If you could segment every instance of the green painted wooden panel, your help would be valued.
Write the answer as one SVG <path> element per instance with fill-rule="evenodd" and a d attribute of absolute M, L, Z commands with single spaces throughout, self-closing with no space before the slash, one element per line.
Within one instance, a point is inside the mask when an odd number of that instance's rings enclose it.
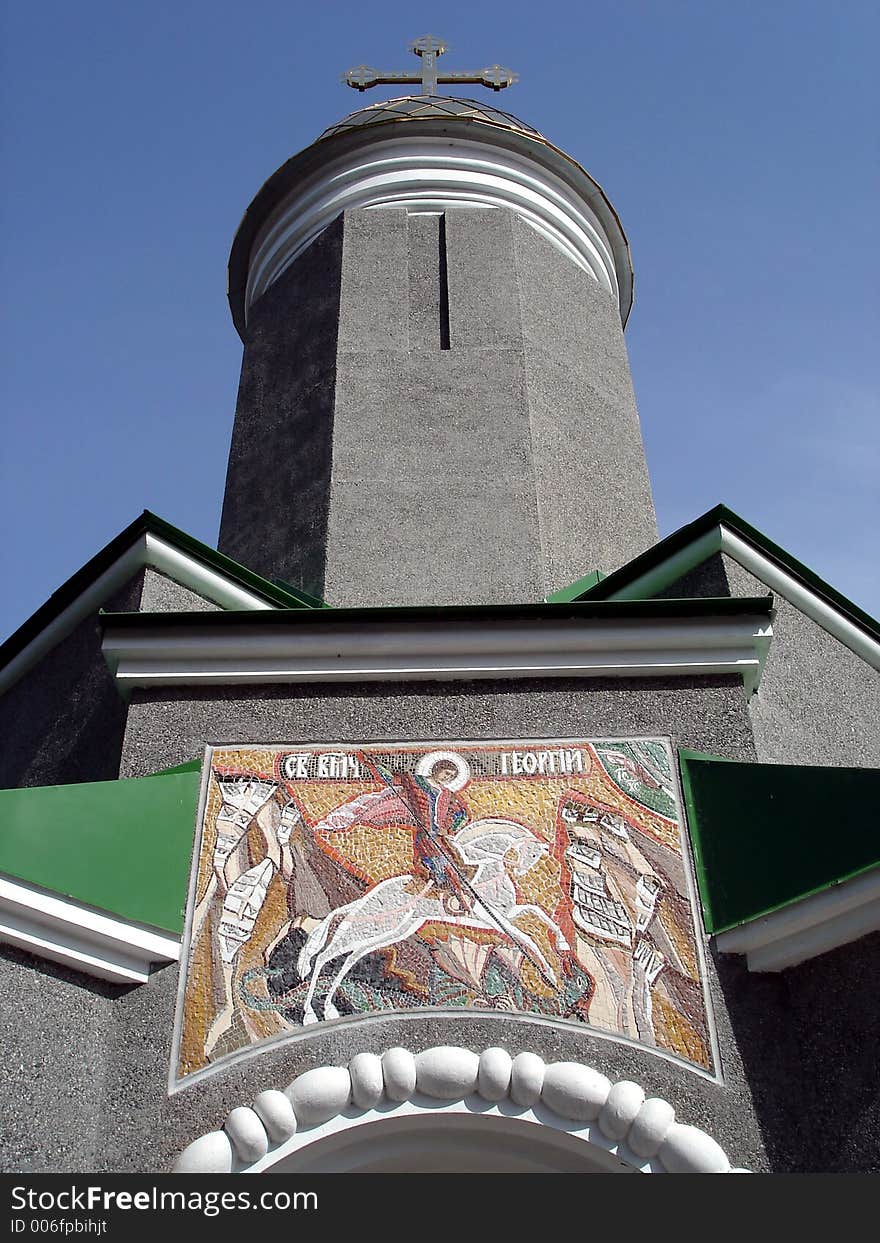
<path fill-rule="evenodd" d="M 739 763 L 680 750 L 681 773 L 699 888 L 707 930 L 718 932 L 770 912 L 880 864 L 880 834 L 877 811 L 880 800 L 880 769 Z"/>
<path fill-rule="evenodd" d="M 175 933 L 182 931 L 200 781 L 197 770 L 125 780 L 0 791 L 0 872 L 123 918 Z"/>

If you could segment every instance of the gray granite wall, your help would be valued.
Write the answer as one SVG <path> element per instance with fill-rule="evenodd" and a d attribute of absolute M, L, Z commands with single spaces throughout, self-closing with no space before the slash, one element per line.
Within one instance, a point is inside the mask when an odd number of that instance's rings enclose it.
<path fill-rule="evenodd" d="M 219 611 L 219 606 L 151 567 L 147 567 L 143 573 L 143 587 L 139 607 L 139 612 L 186 612 Z"/>
<path fill-rule="evenodd" d="M 758 759 L 763 762 L 862 767 L 880 767 L 880 674 L 777 592 L 775 596 L 776 615 L 768 660 L 758 692 L 749 704 Z M 733 596 L 744 596 L 767 593 L 766 585 L 725 554 L 724 563 Z"/>
<path fill-rule="evenodd" d="M 719 1085 L 650 1053 L 569 1027 L 502 1015 L 420 1013 L 341 1022 L 265 1052 L 169 1097 L 166 1090 L 177 979 L 174 965 L 155 972 L 147 986 L 124 988 L 97 983 L 12 949 L 3 951 L 0 980 L 6 1058 L 0 1070 L 8 1120 L 0 1146 L 0 1165 L 7 1170 L 166 1170 L 183 1147 L 266 1087 L 283 1087 L 304 1069 L 348 1061 L 355 1052 L 402 1044 L 415 1050 L 443 1043 L 535 1051 L 547 1060 L 580 1060 L 616 1079 L 628 1077 L 675 1105 L 679 1119 L 704 1128 L 722 1144 L 734 1164 L 758 1170 L 877 1169 L 878 1143 L 876 1044 L 879 1008 L 873 983 L 880 961 L 880 934 L 778 975 L 752 975 L 735 955 L 707 961 L 724 1081 Z M 138 775 L 197 755 L 205 742 L 509 737 L 669 733 L 676 743 L 741 759 L 753 758 L 748 710 L 736 678 L 640 682 L 492 684 L 391 687 L 258 688 L 251 692 L 137 692 L 132 702 L 123 758 L 124 775 Z"/>
<path fill-rule="evenodd" d="M 656 539 L 652 502 L 619 314 L 611 296 L 511 212 L 462 207 L 438 216 L 408 215 L 403 208 L 350 211 L 326 231 L 255 305 L 249 322 L 221 530 L 220 549 L 269 577 L 280 576 L 339 605 L 480 603 L 536 600 L 594 568 L 613 569 Z"/>
<path fill-rule="evenodd" d="M 528 1049 L 549 1060 L 581 1060 L 615 1079 L 627 1077 L 674 1104 L 679 1120 L 704 1128 L 719 1141 L 735 1165 L 780 1172 L 880 1172 L 880 1087 L 875 1052 L 880 1033 L 880 1005 L 874 985 L 880 966 L 880 934 L 876 934 L 779 974 L 751 974 L 740 957 L 726 954 L 708 966 L 725 1082 L 719 1086 L 646 1052 L 568 1028 L 518 1019 L 468 1015 L 415 1014 L 340 1024 L 263 1054 L 169 1098 L 166 1089 L 177 978 L 174 965 L 156 972 L 147 984 L 133 989 L 103 984 L 8 947 L 0 947 L 0 1032 L 6 1053 L 0 1068 L 0 1095 L 4 1103 L 4 1126 L 0 1135 L 0 1169 L 6 1172 L 130 1171 L 167 1171 L 179 1151 L 200 1134 L 221 1125 L 228 1111 L 268 1087 L 284 1088 L 295 1076 L 315 1066 L 346 1063 L 356 1051 L 376 1051 L 398 1044 L 414 1050 L 450 1042 L 477 1049 L 500 1044 L 513 1054 Z"/>
<path fill-rule="evenodd" d="M 253 307 L 249 318 L 229 461 L 218 545 L 220 551 L 269 579 L 279 577 L 319 597 L 323 594 L 328 498 L 331 464 L 342 251 L 342 218 L 328 228 Z"/>
<path fill-rule="evenodd" d="M 876 1055 L 880 1039 L 880 998 L 876 985 L 880 968 L 880 932 L 779 973 L 749 973 L 741 956 L 721 955 L 718 960 L 719 984 L 753 1099 L 770 1166 L 776 1170 L 792 1172 L 880 1172 L 880 1066 Z"/>
<path fill-rule="evenodd" d="M 9 946 L 0 944 L 0 1038 L 5 1055 L 0 1060 L 0 1100 L 4 1120 L 0 1133 L 0 1171 L 6 1173 L 83 1171 L 100 1168 L 95 1163 L 108 1106 L 107 1095 L 109 1065 L 112 1058 L 112 1032 L 118 1016 L 124 1024 L 125 990 L 84 976 Z"/>
<path fill-rule="evenodd" d="M 325 593 L 334 605 L 440 604 L 538 600 L 542 597 L 540 536 L 510 214 L 465 208 L 445 213 L 445 233 L 450 349 L 442 349 L 439 311 L 440 231 L 437 218 L 409 217 L 403 209 L 347 213 L 339 352 Z M 373 279 L 376 252 L 386 256 L 387 268 L 380 282 Z"/>
<path fill-rule="evenodd" d="M 615 299 L 518 218 L 513 218 L 516 272 L 519 283 L 527 397 L 537 493 L 545 595 L 596 569 L 609 573 L 652 546 L 659 537 L 626 347 Z"/>
<path fill-rule="evenodd" d="M 81 622 L 0 698 L 0 788 L 64 784 L 117 778 L 127 711 L 108 669 L 101 650 L 101 636 L 96 613 Z M 138 609 L 144 581 L 142 571 L 103 605 L 109 611 L 129 611 Z"/>
<path fill-rule="evenodd" d="M 0 1075 L 7 1101 L 0 1144 L 0 1168 L 8 1172 L 67 1171 L 164 1172 L 183 1148 L 202 1133 L 221 1126 L 227 1113 L 268 1087 L 283 1088 L 301 1072 L 320 1065 L 346 1064 L 357 1051 L 381 1052 L 398 1044 L 416 1051 L 439 1044 L 459 1044 L 477 1050 L 499 1044 L 513 1054 L 529 1049 L 548 1061 L 580 1060 L 613 1079 L 632 1078 L 650 1095 L 662 1096 L 674 1105 L 679 1119 L 706 1129 L 723 1147 L 734 1164 L 762 1170 L 767 1164 L 760 1132 L 723 1007 L 715 1007 L 726 1082 L 721 1086 L 647 1052 L 571 1028 L 518 1018 L 462 1014 L 411 1014 L 340 1023 L 264 1053 L 169 1097 L 166 1090 L 177 980 L 176 966 L 157 971 L 146 985 L 131 989 L 103 985 L 13 950 L 0 951 L 0 987 L 8 997 L 26 1002 L 9 1011 L 7 1053 Z M 717 1003 L 721 998 L 714 981 L 711 986 Z"/>
<path fill-rule="evenodd" d="M 776 591 L 773 591 L 776 613 L 769 652 L 758 692 L 748 702 L 759 762 L 857 767 L 880 767 L 880 674 Z M 732 596 L 737 597 L 767 595 L 772 589 L 728 555 L 719 552 L 658 594 L 664 597 Z"/>
<path fill-rule="evenodd" d="M 347 1060 L 359 1049 L 379 1051 L 400 1043 L 415 1050 L 440 1043 L 461 1043 L 476 1049 L 499 1043 L 514 1053 L 530 1048 L 548 1060 L 582 1059 L 615 1079 L 629 1077 L 674 1103 L 680 1118 L 707 1129 L 722 1143 L 735 1163 L 763 1169 L 765 1156 L 736 1046 L 710 969 L 725 1080 L 723 1087 L 649 1053 L 574 1029 L 510 1017 L 421 1014 L 340 1024 L 277 1048 L 170 1097 L 165 1092 L 178 971 L 173 966 L 157 972 L 146 987 L 128 990 L 102 987 L 11 952 L 9 994 L 41 972 L 44 978 L 32 1019 L 37 1031 L 56 1007 L 64 1012 L 67 1072 L 73 1100 L 81 1083 L 83 1104 L 59 1106 L 66 1115 L 60 1131 L 40 1122 L 31 1140 L 9 1142 L 9 1161 L 31 1168 L 163 1170 L 194 1137 L 221 1123 L 227 1111 L 268 1086 L 281 1087 L 307 1068 Z M 206 741 L 339 740 L 566 736 L 667 733 L 681 744 L 745 759 L 753 757 L 747 711 L 737 678 L 671 680 L 452 685 L 262 688 L 241 692 L 193 691 L 135 692 L 131 706 L 122 773 L 131 777 L 198 755 Z M 90 1065 L 86 1049 L 94 1042 L 99 1052 Z M 61 1155 L 54 1133 L 65 1136 Z"/>
<path fill-rule="evenodd" d="M 344 684 L 317 687 L 171 688 L 133 691 L 120 776 L 139 776 L 198 757 L 207 743 L 335 742 L 383 740 L 466 739 L 670 735 L 679 745 L 743 760 L 755 759 L 747 707 L 739 677 L 573 680 L 561 679 L 466 683 Z"/>

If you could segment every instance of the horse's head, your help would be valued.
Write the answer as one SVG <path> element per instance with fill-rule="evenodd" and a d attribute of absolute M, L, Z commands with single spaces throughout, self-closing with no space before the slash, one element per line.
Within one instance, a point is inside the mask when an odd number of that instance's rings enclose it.
<path fill-rule="evenodd" d="M 531 839 L 522 839 L 513 844 L 517 861 L 513 869 L 517 875 L 522 875 L 528 872 L 542 856 L 548 853 L 548 844 L 532 837 Z"/>

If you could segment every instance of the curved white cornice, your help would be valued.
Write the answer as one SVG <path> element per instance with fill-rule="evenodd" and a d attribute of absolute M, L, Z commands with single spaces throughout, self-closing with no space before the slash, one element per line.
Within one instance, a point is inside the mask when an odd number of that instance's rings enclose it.
<path fill-rule="evenodd" d="M 367 143 L 343 144 L 345 151 L 322 164 L 307 178 L 297 181 L 257 232 L 250 252 L 244 301 L 244 314 L 322 230 L 343 211 L 365 207 L 398 206 L 413 211 L 441 211 L 458 206 L 503 207 L 514 211 L 613 296 L 625 321 L 632 298 L 632 275 L 625 238 L 601 190 L 578 165 L 561 157 L 554 148 L 523 135 L 506 134 L 504 144 L 485 138 L 405 134 L 379 141 L 368 133 Z M 547 163 L 557 163 L 559 171 L 552 170 Z"/>
<path fill-rule="evenodd" d="M 250 1106 L 236 1107 L 228 1116 L 222 1130 L 206 1133 L 189 1145 L 173 1164 L 176 1173 L 257 1173 L 309 1163 L 309 1150 L 363 1126 L 361 1164 L 381 1161 L 382 1125 L 394 1120 L 405 1129 L 422 1115 L 457 1114 L 460 1128 L 494 1118 L 500 1130 L 518 1126 L 534 1127 L 536 1157 L 564 1132 L 570 1151 L 581 1149 L 583 1166 L 643 1172 L 734 1173 L 722 1148 L 702 1130 L 676 1121 L 674 1108 L 661 1098 L 647 1098 L 638 1084 L 625 1080 L 614 1083 L 596 1070 L 576 1062 L 546 1063 L 528 1051 L 513 1057 L 503 1048 L 489 1047 L 479 1054 L 457 1046 L 438 1046 L 415 1054 L 399 1047 L 381 1054 L 359 1053 L 345 1067 L 327 1066 L 304 1072 L 282 1092 L 272 1089 L 261 1092 Z M 414 1128 L 412 1149 L 417 1163 L 420 1143 Z M 349 1150 L 358 1136 L 347 1136 Z"/>

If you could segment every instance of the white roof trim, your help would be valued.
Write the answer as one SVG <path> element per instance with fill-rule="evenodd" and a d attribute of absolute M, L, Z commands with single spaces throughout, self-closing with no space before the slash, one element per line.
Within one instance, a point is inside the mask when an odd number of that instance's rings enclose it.
<path fill-rule="evenodd" d="M 0 671 L 0 695 L 7 690 L 35 664 L 73 631 L 84 618 L 98 609 L 138 571 L 148 566 L 155 569 L 225 609 L 244 610 L 266 610 L 275 607 L 256 594 L 227 579 L 221 574 L 157 536 L 144 533 L 128 549 L 87 587 L 70 605 L 55 617 Z"/>
<path fill-rule="evenodd" d="M 661 1098 L 649 1098 L 638 1084 L 624 1080 L 614 1083 L 597 1070 L 577 1062 L 544 1063 L 535 1053 L 523 1052 L 514 1057 L 497 1046 L 478 1052 L 456 1046 L 436 1046 L 417 1053 L 398 1047 L 381 1054 L 357 1053 L 346 1066 L 323 1066 L 304 1072 L 282 1091 L 270 1088 L 260 1093 L 251 1106 L 239 1106 L 230 1112 L 222 1130 L 207 1132 L 188 1146 L 172 1167 L 175 1173 L 262 1173 L 302 1155 L 308 1160 L 310 1147 L 348 1130 L 367 1127 L 360 1142 L 372 1157 L 378 1131 L 368 1124 L 453 1112 L 477 1125 L 494 1116 L 503 1132 L 503 1124 L 534 1126 L 535 1145 L 540 1146 L 542 1130 L 547 1137 L 563 1132 L 583 1148 L 584 1164 L 648 1173 L 736 1173 L 721 1147 L 704 1131 L 675 1121 L 675 1109 Z"/>
<path fill-rule="evenodd" d="M 856 940 L 873 931 L 880 930 L 880 867 L 868 872 L 717 935 L 716 946 L 721 952 L 746 954 L 749 971 L 779 971 Z"/>
<path fill-rule="evenodd" d="M 770 589 L 781 595 L 827 632 L 876 669 L 880 669 L 880 644 L 836 609 L 753 546 L 722 525 L 721 529 L 721 551 L 728 554 L 744 568 L 766 583 Z"/>
<path fill-rule="evenodd" d="M 791 603 L 850 650 L 876 669 L 880 669 L 880 643 L 851 621 L 835 607 L 750 543 L 721 523 L 612 594 L 609 599 L 622 601 L 649 598 L 700 564 L 711 555 L 720 551 L 730 556 L 745 569 Z"/>
<path fill-rule="evenodd" d="M 100 912 L 71 900 L 6 877 L 0 877 L 0 939 L 47 959 L 64 964 L 86 974 L 117 983 L 143 983 L 148 980 L 151 964 L 178 961 L 180 954 L 180 938 Z"/>
<path fill-rule="evenodd" d="M 199 561 L 158 536 L 148 533 L 146 537 L 146 564 L 154 568 L 225 609 L 236 610 L 270 610 L 276 607 L 259 595 L 237 584 L 218 571 Z"/>
<path fill-rule="evenodd" d="M 757 686 L 772 631 L 766 615 L 741 617 L 610 620 L 595 619 L 524 622 L 404 623 L 343 626 L 301 623 L 268 629 L 242 623 L 219 631 L 209 626 L 114 631 L 109 624 L 104 639 L 104 654 L 120 686 L 398 680 L 457 680 L 487 678 L 681 676 L 740 673 L 749 692 Z"/>

